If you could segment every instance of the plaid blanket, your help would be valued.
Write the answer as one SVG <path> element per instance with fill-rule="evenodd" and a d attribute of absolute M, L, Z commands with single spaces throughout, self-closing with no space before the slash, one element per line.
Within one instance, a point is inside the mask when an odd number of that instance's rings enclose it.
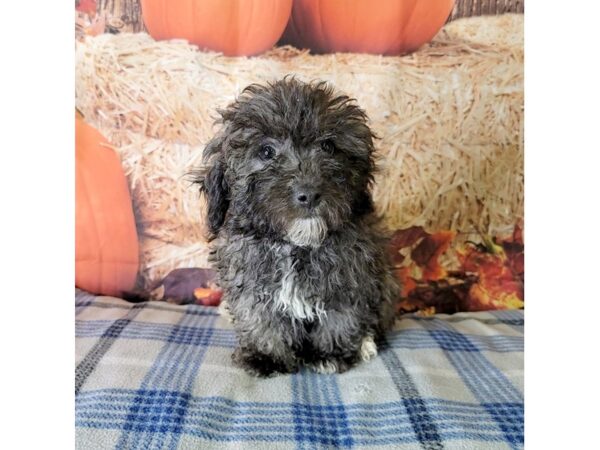
<path fill-rule="evenodd" d="M 230 355 L 237 341 L 230 325 L 214 308 L 194 305 L 178 306 L 160 302 L 133 304 L 115 298 L 94 296 L 78 291 L 76 297 L 76 444 L 78 449 L 311 449 L 334 448 L 457 449 L 506 449 L 523 448 L 523 311 L 502 311 L 421 317 L 408 316 L 399 321 L 387 340 L 379 344 L 379 356 L 341 375 L 321 375 L 304 370 L 297 374 L 265 379 L 254 379 L 232 365 Z"/>

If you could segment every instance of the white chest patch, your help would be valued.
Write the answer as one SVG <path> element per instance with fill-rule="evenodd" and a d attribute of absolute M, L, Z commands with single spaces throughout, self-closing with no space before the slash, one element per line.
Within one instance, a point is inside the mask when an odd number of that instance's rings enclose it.
<path fill-rule="evenodd" d="M 287 273 L 283 276 L 280 289 L 275 297 L 275 301 L 278 308 L 295 319 L 312 321 L 316 319 L 321 320 L 326 314 L 321 300 L 308 300 L 306 299 L 296 281 L 296 274 L 293 264 Z"/>

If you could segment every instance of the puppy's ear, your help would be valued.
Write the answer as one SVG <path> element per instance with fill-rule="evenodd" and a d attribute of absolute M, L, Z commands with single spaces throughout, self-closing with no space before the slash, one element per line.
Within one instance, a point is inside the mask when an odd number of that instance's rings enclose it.
<path fill-rule="evenodd" d="M 225 179 L 225 164 L 221 159 L 217 159 L 208 169 L 202 185 L 202 190 L 207 197 L 208 207 L 208 223 L 209 231 L 214 235 L 216 235 L 224 223 L 229 204 L 229 188 Z"/>
<path fill-rule="evenodd" d="M 223 137 L 217 136 L 206 146 L 203 157 L 206 166 L 198 173 L 195 180 L 200 186 L 201 192 L 206 196 L 208 209 L 207 217 L 208 219 L 208 229 L 213 237 L 217 235 L 224 222 L 229 205 L 229 187 L 225 178 L 225 173 L 226 167 L 223 148 Z"/>
<path fill-rule="evenodd" d="M 374 205 L 371 194 L 367 188 L 358 194 L 355 199 L 353 205 L 353 212 L 355 216 L 359 217 L 364 215 L 372 213 L 374 210 Z"/>

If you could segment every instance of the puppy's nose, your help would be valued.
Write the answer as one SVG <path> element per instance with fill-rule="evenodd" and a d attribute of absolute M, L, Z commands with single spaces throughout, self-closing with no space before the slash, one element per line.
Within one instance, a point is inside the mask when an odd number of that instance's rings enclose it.
<path fill-rule="evenodd" d="M 295 190 L 295 200 L 298 205 L 308 208 L 313 208 L 317 206 L 320 200 L 321 196 L 317 189 L 307 186 L 303 186 Z"/>

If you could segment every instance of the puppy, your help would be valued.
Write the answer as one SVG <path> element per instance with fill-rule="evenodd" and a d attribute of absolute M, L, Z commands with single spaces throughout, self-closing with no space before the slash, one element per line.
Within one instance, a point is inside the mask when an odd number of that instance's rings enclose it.
<path fill-rule="evenodd" d="M 375 340 L 393 323 L 398 288 L 385 251 L 386 242 L 383 233 L 377 229 L 370 189 L 374 168 L 374 136 L 366 122 L 366 114 L 348 96 L 336 94 L 325 82 L 306 83 L 288 77 L 268 85 L 251 85 L 227 108 L 221 111 L 221 130 L 208 144 L 203 153 L 204 167 L 195 176 L 207 200 L 207 221 L 212 244 L 211 257 L 239 339 L 239 346 L 233 353 L 233 361 L 253 375 L 262 376 L 294 372 L 304 364 L 320 372 L 342 372 L 376 354 Z"/>

